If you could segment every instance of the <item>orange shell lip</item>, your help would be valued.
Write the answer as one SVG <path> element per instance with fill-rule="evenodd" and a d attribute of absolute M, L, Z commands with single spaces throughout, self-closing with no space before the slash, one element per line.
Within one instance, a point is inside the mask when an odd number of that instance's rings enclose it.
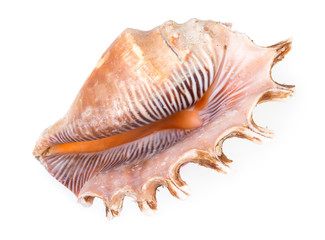
<path fill-rule="evenodd" d="M 107 218 L 111 218 L 118 215 L 122 208 L 124 196 L 133 196 L 142 211 L 146 212 L 157 209 L 156 190 L 159 186 L 166 186 L 172 195 L 179 198 L 187 196 L 187 185 L 180 175 L 180 167 L 189 162 L 193 162 L 224 173 L 231 162 L 222 151 L 223 142 L 229 137 L 238 137 L 257 142 L 261 141 L 260 136 L 271 137 L 272 132 L 255 124 L 252 118 L 253 109 L 259 103 L 287 98 L 293 94 L 294 86 L 278 84 L 271 78 L 271 68 L 291 50 L 291 40 L 286 40 L 268 47 L 257 46 L 243 34 L 232 32 L 229 25 L 195 19 L 183 24 L 168 23 L 147 32 L 131 29 L 124 31 L 105 52 L 80 91 L 66 116 L 45 131 L 35 147 L 33 154 L 45 167 L 50 174 L 67 187 L 77 196 L 79 202 L 85 205 L 91 205 L 95 196 L 104 200 Z"/>

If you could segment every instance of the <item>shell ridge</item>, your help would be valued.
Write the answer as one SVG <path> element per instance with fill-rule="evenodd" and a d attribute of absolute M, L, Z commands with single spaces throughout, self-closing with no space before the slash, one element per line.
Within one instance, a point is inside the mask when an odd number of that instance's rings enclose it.
<path fill-rule="evenodd" d="M 139 125 L 139 126 L 148 124 L 148 123 L 152 122 L 145 116 L 144 117 L 145 111 L 144 112 L 145 106 L 144 108 L 143 104 L 139 104 L 139 101 L 136 100 L 141 99 L 137 97 L 139 93 L 138 92 L 138 91 L 134 89 L 131 89 L 130 92 L 130 99 L 134 99 L 135 104 L 133 104 L 133 108 L 134 108 L 132 112 L 133 116 L 132 117 L 140 122 Z"/>
<path fill-rule="evenodd" d="M 194 77 L 196 84 L 197 88 L 198 96 L 201 96 L 202 97 L 204 92 L 203 90 L 202 81 L 203 81 L 200 73 L 194 62 L 192 62 L 196 59 L 193 57 L 191 59 L 190 57 L 190 62 L 193 67 L 194 71 L 195 72 Z"/>
<path fill-rule="evenodd" d="M 213 61 L 209 55 L 208 55 L 206 51 L 204 51 L 200 46 L 199 51 L 201 54 L 203 58 L 205 58 L 206 62 L 205 60 L 205 64 L 204 66 L 208 67 L 209 77 L 207 77 L 206 82 L 207 80 L 207 85 L 209 86 L 211 85 L 215 75 L 215 70 L 214 66 Z M 215 51 L 211 51 L 212 53 Z"/>
<path fill-rule="evenodd" d="M 136 101 L 137 111 L 138 111 L 140 116 L 147 124 L 151 122 L 156 121 L 152 113 L 151 111 L 150 113 L 147 104 L 147 103 L 140 104 L 137 102 Z M 145 97 L 144 91 L 142 87 L 143 86 L 139 86 L 139 90 L 134 92 L 137 99 L 142 99 L 144 95 Z"/>
<path fill-rule="evenodd" d="M 186 106 L 192 106 L 194 102 L 194 95 L 191 88 L 189 86 L 187 82 L 189 81 L 189 79 L 184 71 L 183 67 L 184 66 L 180 65 L 178 71 L 176 72 L 179 78 L 183 80 L 180 81 L 181 91 L 185 94 L 183 95 L 186 103 Z"/>
<path fill-rule="evenodd" d="M 193 57 L 196 61 L 198 64 L 200 71 L 199 70 L 200 76 L 202 73 L 203 77 L 201 78 L 202 80 L 202 86 L 203 94 L 207 91 L 208 85 L 208 76 L 205 69 L 204 68 L 204 63 L 203 65 L 201 61 L 200 61 L 199 57 L 195 55 L 193 55 Z"/>
<path fill-rule="evenodd" d="M 161 113 L 157 111 L 157 109 L 155 107 L 154 98 L 152 97 L 153 95 L 152 96 L 153 92 L 149 89 L 151 88 L 146 84 L 144 84 L 144 90 L 147 95 L 148 97 L 149 95 L 149 101 L 147 101 L 149 112 L 155 116 L 156 121 L 160 119 L 161 117 Z"/>
<path fill-rule="evenodd" d="M 192 70 L 187 62 L 184 63 L 184 64 L 186 68 L 186 69 L 190 76 L 189 75 L 190 81 L 190 86 L 192 90 L 193 94 L 193 98 L 195 99 L 199 99 L 200 97 L 198 96 L 200 96 L 198 88 L 199 87 L 195 84 L 198 84 L 197 80 L 195 80 L 194 74 L 193 76 L 195 69 L 192 73 Z"/>

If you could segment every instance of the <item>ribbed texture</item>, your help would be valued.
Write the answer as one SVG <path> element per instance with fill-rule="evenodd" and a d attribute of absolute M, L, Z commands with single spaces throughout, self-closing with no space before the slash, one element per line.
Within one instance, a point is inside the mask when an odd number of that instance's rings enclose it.
<path fill-rule="evenodd" d="M 111 168 L 120 164 L 127 164 L 127 163 L 137 159 L 146 159 L 153 155 L 158 153 L 171 146 L 183 139 L 189 132 L 182 130 L 169 130 L 165 131 L 161 131 L 143 138 L 139 140 L 106 150 L 104 151 L 91 153 L 69 154 L 57 154 L 49 156 L 42 156 L 40 159 L 50 173 L 59 181 L 76 194 L 78 194 L 80 190 L 86 181 L 100 172 L 105 172 L 105 169 L 109 170 Z"/>
<path fill-rule="evenodd" d="M 120 83 L 119 90 L 120 100 L 116 107 L 123 106 L 118 111 L 124 111 L 120 118 L 118 114 L 112 114 L 111 119 L 107 119 L 107 116 L 101 116 L 106 112 L 100 113 L 97 117 L 92 116 L 93 119 L 103 119 L 107 121 L 127 122 L 127 125 L 123 125 L 117 129 L 107 129 L 107 131 L 99 130 L 100 121 L 95 123 L 72 121 L 65 125 L 63 129 L 50 136 L 49 143 L 53 145 L 72 142 L 87 141 L 102 138 L 121 133 L 134 129 L 159 120 L 193 106 L 203 95 L 207 90 L 211 84 L 214 76 L 214 64 L 207 54 L 202 51 L 200 56 L 192 55 L 188 61 L 179 66 L 171 73 L 169 78 L 165 79 L 161 84 L 150 84 L 145 81 L 141 82 L 136 86 L 128 86 L 127 81 Z"/>

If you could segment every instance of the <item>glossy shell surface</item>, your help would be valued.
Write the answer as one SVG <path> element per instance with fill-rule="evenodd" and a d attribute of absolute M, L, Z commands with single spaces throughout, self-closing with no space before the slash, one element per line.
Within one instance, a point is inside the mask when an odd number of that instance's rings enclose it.
<path fill-rule="evenodd" d="M 186 194 L 186 184 L 180 177 L 180 168 L 184 163 L 193 162 L 223 172 L 223 166 L 227 166 L 231 161 L 222 153 L 222 142 L 229 137 L 240 137 L 255 141 L 260 141 L 259 136 L 271 137 L 272 133 L 266 129 L 258 126 L 252 121 L 252 111 L 257 104 L 266 101 L 284 99 L 293 93 L 293 86 L 281 85 L 271 79 L 271 68 L 291 49 L 291 41 L 287 40 L 268 47 L 261 47 L 254 44 L 246 35 L 232 31 L 229 25 L 216 22 L 192 19 L 182 25 L 169 21 L 149 31 L 127 29 L 117 38 L 101 57 L 92 73 L 86 81 L 66 115 L 56 123 L 44 131 L 34 150 L 34 154 L 46 168 L 49 173 L 73 192 L 81 203 L 89 206 L 95 197 L 103 199 L 108 217 L 114 217 L 120 213 L 125 195 L 133 197 L 142 211 L 155 210 L 157 206 L 155 194 L 158 186 L 166 186 L 171 194 L 179 198 Z"/>

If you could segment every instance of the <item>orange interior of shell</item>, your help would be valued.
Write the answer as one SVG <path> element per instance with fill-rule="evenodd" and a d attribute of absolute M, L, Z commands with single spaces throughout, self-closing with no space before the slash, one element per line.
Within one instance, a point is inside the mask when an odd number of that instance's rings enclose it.
<path fill-rule="evenodd" d="M 184 110 L 180 112 L 174 114 L 166 118 L 127 132 L 96 140 L 79 142 L 75 142 L 57 145 L 53 146 L 47 151 L 47 155 L 58 153 L 73 153 L 92 152 L 103 151 L 103 150 L 121 145 L 131 142 L 149 135 L 157 131 L 171 129 L 189 129 L 189 130 L 197 128 L 202 125 L 202 121 L 199 116 L 197 108 L 192 110 Z"/>

